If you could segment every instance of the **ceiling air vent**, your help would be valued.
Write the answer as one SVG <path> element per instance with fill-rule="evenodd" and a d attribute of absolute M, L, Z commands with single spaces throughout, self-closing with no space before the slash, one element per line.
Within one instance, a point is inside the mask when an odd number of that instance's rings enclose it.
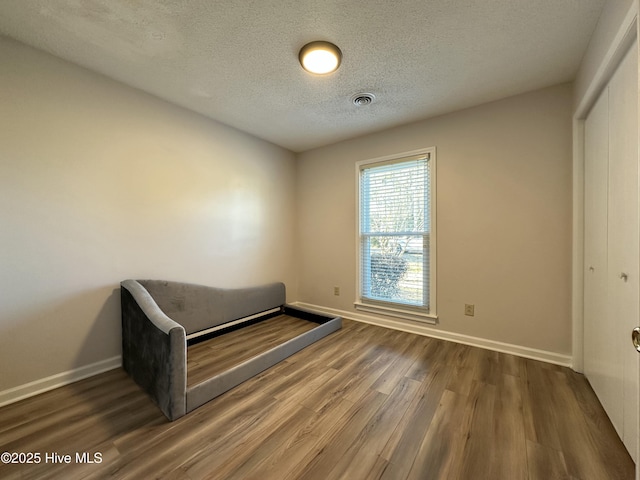
<path fill-rule="evenodd" d="M 375 95 L 371 93 L 359 93 L 352 96 L 352 103 L 357 106 L 364 106 L 369 105 L 374 102 L 375 96 Z"/>

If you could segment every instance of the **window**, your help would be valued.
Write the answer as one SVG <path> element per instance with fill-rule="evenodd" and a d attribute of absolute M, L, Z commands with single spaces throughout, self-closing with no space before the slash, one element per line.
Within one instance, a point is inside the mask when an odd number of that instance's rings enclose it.
<path fill-rule="evenodd" d="M 402 155 L 358 163 L 359 194 L 358 211 L 359 222 L 358 243 L 358 287 L 359 297 L 356 301 L 356 309 L 434 323 L 435 309 L 435 149 L 431 148 Z"/>

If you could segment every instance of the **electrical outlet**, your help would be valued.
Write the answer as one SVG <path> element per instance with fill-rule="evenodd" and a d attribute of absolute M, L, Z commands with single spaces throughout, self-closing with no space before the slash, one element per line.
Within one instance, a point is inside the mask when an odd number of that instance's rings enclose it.
<path fill-rule="evenodd" d="M 336 296 L 340 296 L 340 287 L 336 286 L 334 286 L 334 295 Z"/>
<path fill-rule="evenodd" d="M 474 305 L 472 304 L 465 304 L 465 309 L 464 311 L 465 315 L 470 316 L 474 316 Z"/>

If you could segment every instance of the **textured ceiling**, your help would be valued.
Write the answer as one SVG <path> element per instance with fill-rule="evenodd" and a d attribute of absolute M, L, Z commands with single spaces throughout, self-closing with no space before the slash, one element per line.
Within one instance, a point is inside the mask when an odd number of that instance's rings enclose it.
<path fill-rule="evenodd" d="M 223 0 L 1 0 L 0 5 L 0 33 L 297 152 L 401 124 L 574 79 L 605 0 Z M 340 46 L 344 57 L 339 71 L 327 76 L 313 76 L 303 71 L 296 60 L 300 47 L 312 40 L 328 40 Z M 374 92 L 377 101 L 366 107 L 355 107 L 349 100 L 357 92 Z"/>

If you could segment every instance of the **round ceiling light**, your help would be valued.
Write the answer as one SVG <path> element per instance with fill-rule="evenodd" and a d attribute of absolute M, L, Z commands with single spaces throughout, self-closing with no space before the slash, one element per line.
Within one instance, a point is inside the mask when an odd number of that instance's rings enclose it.
<path fill-rule="evenodd" d="M 303 46 L 299 53 L 299 59 L 300 63 L 304 69 L 311 73 L 320 74 L 326 74 L 336 71 L 341 62 L 342 54 L 339 48 L 335 45 L 329 42 L 321 41 L 314 41 Z"/>

